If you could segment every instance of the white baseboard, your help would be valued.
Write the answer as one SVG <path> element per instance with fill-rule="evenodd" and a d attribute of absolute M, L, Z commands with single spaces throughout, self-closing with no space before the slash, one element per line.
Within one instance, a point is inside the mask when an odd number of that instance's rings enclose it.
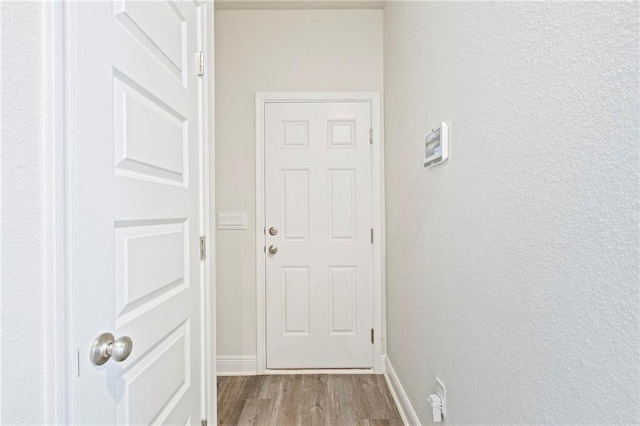
<path fill-rule="evenodd" d="M 420 421 L 406 393 L 403 388 L 401 383 L 393 368 L 393 367 L 387 355 L 385 362 L 385 378 L 390 391 L 404 424 L 410 426 L 421 426 Z"/>
<path fill-rule="evenodd" d="M 249 356 L 240 355 L 236 356 L 217 356 L 217 376 L 237 376 L 256 375 L 257 369 L 256 356 Z"/>

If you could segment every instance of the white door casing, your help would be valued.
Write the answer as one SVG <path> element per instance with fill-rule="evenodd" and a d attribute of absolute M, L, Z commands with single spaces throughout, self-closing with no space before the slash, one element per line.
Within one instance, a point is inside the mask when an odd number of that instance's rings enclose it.
<path fill-rule="evenodd" d="M 281 94 L 257 94 L 257 168 L 264 178 L 264 185 L 258 184 L 257 240 L 258 247 L 258 373 L 277 373 L 287 369 L 317 371 L 335 369 L 349 369 L 354 372 L 381 371 L 381 293 L 381 246 L 379 241 L 371 242 L 371 230 L 380 231 L 381 213 L 375 206 L 379 203 L 380 165 L 379 148 L 370 143 L 370 131 L 379 132 L 379 108 L 376 94 Z M 267 232 L 271 226 L 279 228 L 275 237 Z M 274 255 L 267 251 L 272 244 L 279 248 Z M 372 343 L 371 329 L 379 330 Z"/>
<path fill-rule="evenodd" d="M 80 424 L 196 424 L 210 413 L 210 350 L 208 262 L 200 259 L 199 236 L 208 234 L 206 184 L 207 168 L 205 79 L 196 73 L 196 52 L 205 49 L 206 7 L 190 2 L 120 2 L 81 2 L 65 4 L 66 63 L 66 201 L 67 275 L 71 283 L 70 333 L 77 349 L 77 374 L 71 390 L 70 421 Z M 89 360 L 89 348 L 94 338 L 104 332 L 133 338 L 133 352 L 126 361 L 95 366 Z"/>

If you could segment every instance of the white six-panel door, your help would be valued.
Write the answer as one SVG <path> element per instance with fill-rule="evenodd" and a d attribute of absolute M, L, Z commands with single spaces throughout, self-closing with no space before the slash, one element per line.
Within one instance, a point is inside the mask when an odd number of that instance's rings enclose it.
<path fill-rule="evenodd" d="M 374 357 L 371 333 L 373 326 L 373 249 L 370 232 L 373 227 L 372 196 L 372 153 L 369 137 L 371 125 L 371 107 L 369 102 L 274 102 L 265 104 L 264 119 L 265 154 L 266 296 L 266 368 L 272 369 L 373 368 Z M 278 229 L 274 236 L 269 233 L 270 227 Z"/>
<path fill-rule="evenodd" d="M 70 173 L 71 226 L 70 273 L 74 281 L 77 312 L 78 381 L 73 405 L 77 424 L 199 424 L 206 402 L 203 333 L 205 283 L 202 274 L 199 239 L 203 230 L 201 190 L 203 120 L 201 100 L 203 83 L 196 70 L 196 53 L 202 45 L 199 9 L 192 1 L 159 1 L 135 2 L 121 0 L 110 2 L 79 2 L 69 5 L 70 32 L 70 107 L 74 112 L 69 125 L 72 150 Z M 90 363 L 89 348 L 95 337 L 108 331 L 117 337 L 130 336 L 134 347 L 129 358 L 119 364 L 111 360 L 99 367 Z"/>

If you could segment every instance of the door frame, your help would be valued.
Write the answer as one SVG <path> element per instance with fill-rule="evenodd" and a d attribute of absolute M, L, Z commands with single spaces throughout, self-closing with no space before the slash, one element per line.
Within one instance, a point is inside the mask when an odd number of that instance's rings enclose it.
<path fill-rule="evenodd" d="M 387 338 L 383 320 L 384 254 L 384 187 L 383 183 L 384 159 L 382 154 L 384 150 L 381 118 L 380 95 L 376 92 L 255 92 L 255 159 L 256 193 L 255 229 L 256 253 L 256 316 L 257 320 L 256 345 L 256 374 L 315 374 L 319 373 L 330 374 L 380 374 L 384 374 L 383 343 Z M 266 244 L 264 164 L 265 164 L 265 143 L 264 139 L 265 107 L 267 103 L 295 103 L 312 103 L 325 102 L 354 102 L 369 103 L 371 107 L 371 123 L 373 130 L 372 159 L 373 222 L 374 232 L 373 255 L 373 291 L 374 301 L 373 306 L 375 335 L 373 348 L 374 358 L 373 369 L 321 369 L 271 370 L 266 368 L 266 260 L 264 248 Z"/>
<path fill-rule="evenodd" d="M 51 424 L 74 424 L 77 413 L 78 357 L 87 355 L 88 348 L 80 348 L 78 342 L 77 285 L 72 258 L 75 247 L 75 207 L 76 187 L 74 163 L 77 143 L 74 132 L 74 126 L 77 109 L 73 84 L 77 61 L 73 48 L 77 36 L 72 25 L 76 2 L 43 2 L 43 81 L 44 201 L 43 235 L 44 247 L 45 304 L 45 329 L 44 348 L 46 423 Z M 206 237 L 208 255 L 200 266 L 203 283 L 202 321 L 202 358 L 204 378 L 201 383 L 201 401 L 204 411 L 202 415 L 212 424 L 217 423 L 215 355 L 216 351 L 215 318 L 216 295 L 215 288 L 215 245 L 211 237 L 211 212 L 215 207 L 214 183 L 210 167 L 215 164 L 214 97 L 214 64 L 213 55 L 214 39 L 213 0 L 194 0 L 195 6 L 200 7 L 198 24 L 202 43 L 200 47 L 207 58 L 199 102 L 202 106 L 202 120 L 200 144 L 201 166 L 201 204 L 200 223 L 202 234 Z"/>

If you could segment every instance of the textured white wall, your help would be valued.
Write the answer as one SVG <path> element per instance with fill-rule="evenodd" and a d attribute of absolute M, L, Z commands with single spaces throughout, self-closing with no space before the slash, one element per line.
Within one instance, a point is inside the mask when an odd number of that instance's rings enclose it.
<path fill-rule="evenodd" d="M 1 142 L 1 184 L 0 188 L 1 220 L 0 225 L 1 275 L 0 343 L 1 365 L 1 412 L 0 423 L 4 425 L 23 424 L 45 424 L 45 374 L 43 239 L 43 100 L 43 29 L 43 5 L 39 2 L 0 2 L 2 52 L 1 85 L 2 119 Z"/>
<path fill-rule="evenodd" d="M 321 10 L 225 11 L 217 10 L 215 18 L 216 68 L 216 206 L 217 212 L 247 212 L 249 226 L 246 231 L 216 231 L 218 355 L 256 355 L 255 218 L 255 159 L 254 95 L 256 91 L 382 91 L 383 85 L 382 29 L 383 17 L 381 10 Z"/>
<path fill-rule="evenodd" d="M 390 2 L 385 11 L 385 65 L 388 354 L 423 424 L 431 423 L 426 398 L 435 388 L 436 375 L 448 386 L 450 424 L 611 424 L 640 422 L 639 247 L 639 3 L 581 2 Z M 425 171 L 421 162 L 422 141 L 433 122 L 448 121 L 451 131 L 451 156 L 447 163 Z"/>

